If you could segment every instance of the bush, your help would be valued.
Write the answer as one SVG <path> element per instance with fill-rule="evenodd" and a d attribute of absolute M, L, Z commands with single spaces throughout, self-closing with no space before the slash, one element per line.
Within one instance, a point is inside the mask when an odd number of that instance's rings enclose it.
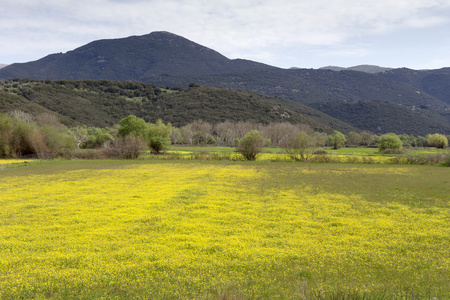
<path fill-rule="evenodd" d="M 285 150 L 288 155 L 295 161 L 308 161 L 312 156 L 314 150 L 312 147 L 311 138 L 306 132 L 300 131 L 294 139 L 288 141 L 287 146 Z"/>
<path fill-rule="evenodd" d="M 448 146 L 448 140 L 446 136 L 442 134 L 434 133 L 436 134 L 428 135 L 427 134 L 428 144 L 437 148 L 444 148 Z"/>
<path fill-rule="evenodd" d="M 106 157 L 113 158 L 118 158 L 133 159 L 138 158 L 140 154 L 145 148 L 146 144 L 142 137 L 133 135 L 134 134 L 130 134 L 123 137 L 120 137 L 113 141 L 106 143 L 101 153 Z"/>
<path fill-rule="evenodd" d="M 158 154 L 164 150 L 166 150 L 171 143 L 171 139 L 170 136 L 172 132 L 172 126 L 169 122 L 166 126 L 161 120 L 157 120 L 156 124 L 150 124 L 148 128 L 147 139 L 148 144 L 150 148 L 153 153 Z"/>
<path fill-rule="evenodd" d="M 380 151 L 381 152 L 387 149 L 394 149 L 401 150 L 403 145 L 402 142 L 398 136 L 394 133 L 389 133 L 381 136 L 379 141 L 379 145 L 378 147 Z"/>
<path fill-rule="evenodd" d="M 259 153 L 260 153 L 265 143 L 265 140 L 263 136 L 262 132 L 256 130 L 252 130 L 245 135 L 240 141 L 236 150 L 237 152 L 241 153 L 246 160 L 254 161 Z"/>

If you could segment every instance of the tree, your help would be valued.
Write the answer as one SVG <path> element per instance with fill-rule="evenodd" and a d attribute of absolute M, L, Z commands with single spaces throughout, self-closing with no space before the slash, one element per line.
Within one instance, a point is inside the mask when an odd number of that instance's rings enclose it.
<path fill-rule="evenodd" d="M 118 137 L 118 138 L 114 140 L 110 140 L 105 144 L 102 153 L 108 157 L 113 157 L 129 159 L 134 159 L 138 157 L 143 149 L 145 149 L 146 145 L 144 140 L 141 136 L 137 136 L 132 133 L 122 137 Z"/>
<path fill-rule="evenodd" d="M 209 123 L 205 121 L 201 120 L 196 120 L 191 123 L 192 127 L 191 126 L 193 133 L 193 139 L 197 145 L 202 144 L 207 144 L 208 138 L 211 134 L 212 130 L 212 125 Z"/>
<path fill-rule="evenodd" d="M 147 129 L 147 124 L 144 120 L 133 115 L 129 115 L 129 116 L 120 120 L 119 123 L 118 135 L 119 137 L 123 137 L 130 134 L 134 134 L 135 136 L 139 136 L 143 137 L 146 135 Z"/>
<path fill-rule="evenodd" d="M 345 135 L 340 132 L 335 130 L 331 136 L 330 137 L 330 143 L 333 147 L 333 149 L 338 149 L 342 147 L 345 144 L 346 140 Z"/>
<path fill-rule="evenodd" d="M 361 139 L 361 144 L 367 146 L 371 145 L 374 141 L 374 135 L 371 133 L 366 131 L 362 131 L 360 135 Z"/>
<path fill-rule="evenodd" d="M 433 146 L 437 148 L 444 148 L 448 146 L 448 140 L 446 136 L 442 134 L 435 133 L 435 134 L 430 135 L 432 134 L 427 135 L 427 137 L 429 145 Z"/>
<path fill-rule="evenodd" d="M 350 132 L 347 137 L 346 145 L 347 144 L 349 146 L 358 146 L 362 143 L 362 139 L 361 135 L 355 132 Z"/>
<path fill-rule="evenodd" d="M 260 153 L 265 143 L 265 139 L 262 132 L 256 130 L 252 130 L 245 135 L 240 141 L 236 151 L 242 154 L 246 160 L 254 161 L 259 153 Z"/>
<path fill-rule="evenodd" d="M 158 154 L 162 151 L 166 149 L 171 143 L 170 136 L 172 132 L 172 126 L 169 122 L 166 126 L 160 118 L 155 124 L 149 124 L 147 134 L 147 141 L 150 148 L 153 153 Z"/>
<path fill-rule="evenodd" d="M 11 119 L 4 114 L 0 114 L 0 158 L 7 157 L 9 157 L 11 153 L 10 152 L 10 148 L 12 137 L 13 124 Z"/>
<path fill-rule="evenodd" d="M 292 124 L 287 122 L 281 123 L 271 123 L 264 128 L 264 133 L 267 138 L 269 138 L 272 144 L 278 147 L 288 147 L 289 142 L 293 139 L 295 139 L 297 134 L 299 130 L 296 126 Z"/>
<path fill-rule="evenodd" d="M 314 151 L 312 147 L 312 143 L 313 141 L 311 137 L 305 131 L 300 131 L 295 138 L 290 140 L 286 148 L 286 152 L 293 160 L 298 161 L 306 161 L 311 158 Z"/>
<path fill-rule="evenodd" d="M 76 145 L 78 151 L 80 151 L 80 146 L 83 142 L 87 140 L 88 136 L 88 131 L 86 127 L 87 126 L 76 126 L 76 127 L 69 129 L 69 133 L 71 134 L 75 141 Z"/>
<path fill-rule="evenodd" d="M 394 133 L 389 133 L 382 135 L 380 138 L 378 147 L 380 151 L 383 151 L 389 149 L 394 150 L 401 150 L 402 148 L 402 142 L 399 137 Z"/>
<path fill-rule="evenodd" d="M 89 127 L 88 129 L 87 127 L 88 136 L 87 140 L 82 144 L 82 148 L 91 149 L 98 148 L 102 147 L 105 143 L 111 140 L 115 140 L 112 134 L 112 129 L 111 129 L 107 127 L 105 128 Z"/>

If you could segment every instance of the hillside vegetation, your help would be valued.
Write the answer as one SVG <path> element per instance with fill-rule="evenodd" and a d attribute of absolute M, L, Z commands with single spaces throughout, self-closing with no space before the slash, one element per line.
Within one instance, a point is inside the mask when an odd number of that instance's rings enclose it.
<path fill-rule="evenodd" d="M 316 103 L 311 103 L 310 106 L 333 117 L 348 123 L 360 129 L 380 134 L 391 132 L 399 133 L 401 132 L 416 135 L 425 135 L 431 132 L 437 132 L 450 133 L 450 126 L 443 121 L 437 121 L 439 116 L 429 117 L 423 114 L 404 107 L 383 101 L 370 101 L 335 101 Z M 418 108 L 422 111 L 427 110 L 424 108 L 422 109 Z"/>
<path fill-rule="evenodd" d="M 194 87 L 177 91 L 171 91 L 158 88 L 151 84 L 145 84 L 137 82 L 123 82 L 102 80 L 96 81 L 73 81 L 69 80 L 55 81 L 23 80 L 1 81 L 0 96 L 0 112 L 7 112 L 18 109 L 35 115 L 42 112 L 52 112 L 61 117 L 61 121 L 67 125 L 81 124 L 89 126 L 105 127 L 117 124 L 119 120 L 129 115 L 134 115 L 151 122 L 161 119 L 176 126 L 182 126 L 199 119 L 212 123 L 227 121 L 252 121 L 265 124 L 273 122 L 288 122 L 298 124 L 306 124 L 319 131 L 331 132 L 332 128 L 343 132 L 356 131 L 356 128 L 309 107 L 296 103 L 248 93 L 210 87 Z"/>
<path fill-rule="evenodd" d="M 405 68 L 391 70 L 380 75 L 386 78 L 400 82 L 403 82 L 416 88 L 422 90 L 431 95 L 443 101 L 448 104 L 450 104 L 450 68 L 444 68 L 436 70 L 424 70 L 418 71 Z"/>

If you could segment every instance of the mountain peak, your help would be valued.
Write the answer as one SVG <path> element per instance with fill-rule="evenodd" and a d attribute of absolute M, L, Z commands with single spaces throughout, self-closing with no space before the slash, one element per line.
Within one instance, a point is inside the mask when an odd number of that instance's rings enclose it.
<path fill-rule="evenodd" d="M 221 74 L 239 71 L 274 68 L 260 63 L 242 60 L 231 60 L 213 50 L 198 44 L 178 35 L 165 31 L 157 31 L 141 36 L 132 36 L 124 38 L 97 40 L 63 54 L 53 54 L 34 62 L 19 64 L 14 64 L 0 70 L 0 79 L 22 78 L 41 79 L 97 79 L 120 80 L 137 80 L 154 76 L 179 75 L 195 74 L 200 75 Z"/>

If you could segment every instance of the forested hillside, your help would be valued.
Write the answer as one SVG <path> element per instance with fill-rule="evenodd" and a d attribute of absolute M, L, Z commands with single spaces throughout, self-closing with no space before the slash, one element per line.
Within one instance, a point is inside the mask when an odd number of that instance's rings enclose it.
<path fill-rule="evenodd" d="M 129 115 L 135 115 L 151 122 L 161 119 L 176 126 L 182 126 L 199 119 L 212 123 L 227 121 L 252 121 L 265 124 L 273 122 L 288 122 L 298 124 L 307 124 L 316 130 L 330 132 L 334 129 L 344 132 L 357 131 L 356 128 L 309 107 L 284 100 L 249 93 L 209 87 L 199 87 L 195 86 L 181 90 L 167 90 L 156 87 L 151 84 L 145 84 L 137 82 L 98 80 L 100 81 L 76 81 L 66 80 L 56 81 L 22 80 L 1 81 L 0 94 L 0 112 L 6 112 L 16 109 L 22 110 L 35 115 L 42 112 L 52 112 L 58 115 L 63 123 L 68 125 L 81 124 L 101 127 L 114 125 L 121 119 Z"/>
<path fill-rule="evenodd" d="M 413 70 L 405 68 L 391 70 L 379 75 L 386 78 L 413 86 L 437 98 L 450 105 L 450 68 L 444 68 L 436 70 Z"/>
<path fill-rule="evenodd" d="M 384 101 L 370 101 L 334 101 L 310 104 L 310 106 L 320 111 L 350 124 L 360 129 L 380 134 L 391 132 L 398 133 L 404 133 L 424 136 L 432 132 L 438 132 L 450 134 L 450 126 L 444 122 L 437 121 L 438 115 L 433 118 L 407 108 Z M 423 111 L 427 109 L 419 109 Z"/>
<path fill-rule="evenodd" d="M 163 86 L 186 87 L 191 81 L 201 85 L 221 87 L 237 90 L 246 90 L 273 96 L 277 96 L 300 103 L 307 104 L 317 102 L 336 101 L 345 100 L 349 101 L 368 100 L 380 100 L 406 106 L 425 106 L 442 112 L 450 105 L 420 90 L 405 83 L 391 80 L 374 74 L 352 71 L 344 71 L 338 72 L 326 70 L 292 69 L 290 70 L 259 70 L 227 74 L 176 76 L 153 76 L 141 78 L 141 80 Z"/>

